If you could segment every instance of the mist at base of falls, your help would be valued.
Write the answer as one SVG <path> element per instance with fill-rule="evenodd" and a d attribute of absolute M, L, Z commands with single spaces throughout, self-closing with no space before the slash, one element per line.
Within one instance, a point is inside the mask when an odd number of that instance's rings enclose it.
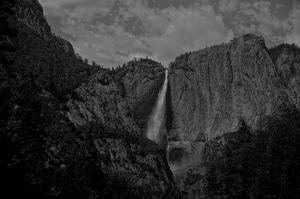
<path fill-rule="evenodd" d="M 163 86 L 158 95 L 158 98 L 155 106 L 152 112 L 148 121 L 147 132 L 147 138 L 151 140 L 152 140 L 158 144 L 165 146 L 167 146 L 167 131 L 165 127 L 165 121 L 166 97 L 168 81 L 168 70 L 166 70 L 165 73 L 165 78 Z"/>

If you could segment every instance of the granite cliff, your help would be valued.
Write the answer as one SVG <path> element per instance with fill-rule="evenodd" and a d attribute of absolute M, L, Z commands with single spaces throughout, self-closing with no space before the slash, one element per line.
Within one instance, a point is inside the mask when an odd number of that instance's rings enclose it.
<path fill-rule="evenodd" d="M 1 176 L 10 176 L 0 180 L 1 186 L 9 193 L 15 192 L 24 195 L 70 195 L 74 198 L 109 198 L 113 197 L 133 198 L 150 197 L 163 198 L 180 198 L 180 194 L 168 164 L 164 149 L 144 137 L 143 130 L 149 113 L 155 104 L 158 92 L 164 80 L 164 67 L 149 59 L 135 60 L 116 72 L 108 69 L 102 69 L 87 64 L 76 58 L 72 45 L 66 40 L 53 35 L 43 13 L 43 9 L 37 0 L 31 1 L 27 0 L 13 1 L 3 0 L 0 9 L 10 9 L 10 4 L 16 3 L 13 10 L 17 13 L 12 14 L 11 10 L 1 10 L 0 17 L 7 19 L 5 36 L 0 38 L 0 49 L 6 52 L 0 56 L 0 94 L 6 97 L 0 100 L 0 115 L 0 152 L 0 168 Z M 12 28 L 17 34 L 11 34 Z M 7 46 L 11 47 L 9 52 Z M 143 104 L 144 99 L 147 104 Z"/>
<path fill-rule="evenodd" d="M 148 194 L 161 198 L 166 197 L 181 197 L 166 158 L 164 148 L 145 138 L 144 129 L 147 118 L 155 104 L 158 91 L 164 78 L 164 68 L 157 63 L 150 60 L 143 60 L 141 61 L 129 62 L 126 67 L 117 72 L 113 73 L 109 70 L 102 70 L 90 77 L 88 81 L 82 84 L 79 88 L 75 89 L 78 99 L 74 99 L 70 98 L 66 105 L 67 115 L 70 121 L 80 128 L 82 128 L 90 123 L 97 122 L 101 124 L 117 131 L 115 135 L 107 134 L 100 139 L 95 139 L 94 145 L 101 156 L 99 161 L 101 162 L 102 170 L 108 175 L 121 175 L 126 182 L 130 184 L 130 189 L 139 190 L 141 196 Z"/>
<path fill-rule="evenodd" d="M 243 119 L 249 126 L 255 126 L 260 116 L 271 112 L 279 102 L 284 100 L 286 96 L 286 91 L 277 72 L 275 65 L 272 60 L 262 38 L 251 35 L 246 35 L 233 40 L 227 44 L 218 45 L 189 54 L 185 54 L 177 58 L 174 63 L 170 66 L 169 74 L 170 90 L 170 100 L 173 120 L 170 127 L 170 144 L 181 142 L 191 142 L 193 145 L 197 143 L 202 143 L 212 139 L 217 136 L 235 130 L 240 119 Z"/>
<path fill-rule="evenodd" d="M 156 62 L 151 60 L 143 59 L 142 61 L 134 63 L 135 62 L 129 63 L 128 67 L 132 67 L 135 69 L 128 70 L 122 80 L 126 94 L 126 99 L 129 104 L 129 108 L 132 118 L 134 118 L 139 126 L 144 130 L 147 128 L 147 124 L 148 118 L 157 100 L 159 90 L 161 89 L 165 76 L 164 70 L 165 71 L 164 67 L 160 64 Z"/>
<path fill-rule="evenodd" d="M 51 32 L 51 28 L 47 22 L 47 20 L 45 16 L 44 17 L 43 9 L 38 0 L 18 0 L 18 2 L 14 8 L 16 13 L 17 19 L 23 23 L 28 27 L 32 29 L 35 33 L 37 33 L 41 36 L 46 40 L 48 40 L 59 48 L 64 50 L 66 54 L 68 54 L 75 57 L 75 53 L 73 47 L 71 43 L 65 39 L 60 37 L 61 36 L 56 36 Z"/>
<path fill-rule="evenodd" d="M 200 180 L 195 177 L 196 173 L 203 175 L 205 168 L 201 166 L 204 147 L 207 158 L 211 155 L 210 144 L 212 140 L 218 139 L 227 133 L 237 131 L 240 126 L 241 121 L 255 129 L 262 116 L 272 114 L 280 104 L 286 104 L 299 106 L 299 48 L 293 45 L 283 45 L 270 49 L 265 46 L 264 38 L 248 34 L 234 39 L 227 44 L 217 45 L 194 52 L 181 55 L 169 66 L 169 93 L 167 101 L 169 105 L 167 128 L 169 130 L 170 162 L 178 181 L 186 191 L 195 196 L 199 194 Z M 189 186 L 185 186 L 189 179 L 193 179 Z M 195 175 L 186 175 L 193 171 Z"/>
<path fill-rule="evenodd" d="M 8 35 L 0 38 L 6 41 L 9 36 L 16 49 L 7 53 L 8 59 L 16 59 L 6 63 L 6 59 L 0 63 L 1 81 L 0 92 L 6 96 L 1 102 L 0 129 L 5 136 L 0 138 L 0 142 L 6 143 L 0 151 L 13 147 L 15 151 L 10 151 L 6 159 L 10 174 L 17 173 L 22 185 L 11 181 L 3 186 L 19 188 L 24 187 L 29 192 L 33 190 L 43 194 L 81 194 L 91 197 L 108 197 L 117 190 L 129 197 L 151 194 L 159 198 L 166 197 L 181 197 L 166 158 L 164 148 L 145 138 L 147 122 L 165 78 L 164 66 L 148 58 L 131 61 L 113 70 L 103 69 L 86 64 L 76 58 L 72 44 L 66 40 L 51 33 L 51 29 L 43 15 L 43 9 L 37 0 L 19 0 L 14 9 L 17 21 L 10 21 L 10 25 L 15 25 L 18 32 L 17 36 Z M 217 45 L 194 52 L 183 54 L 170 64 L 166 111 L 166 126 L 169 136 L 169 160 L 181 189 L 189 192 L 190 196 L 197 196 L 205 168 L 201 166 L 204 148 L 207 160 L 215 154 L 215 150 L 223 140 L 222 136 L 239 128 L 241 121 L 254 128 L 261 116 L 271 114 L 281 103 L 300 105 L 300 49 L 292 45 L 282 45 L 269 49 L 265 45 L 263 38 L 248 34 L 234 39 L 227 44 Z M 25 173 L 15 172 L 21 169 L 26 165 Z M 36 148 L 30 143 L 39 143 Z"/>
<path fill-rule="evenodd" d="M 206 140 L 232 130 L 236 127 L 239 118 L 244 119 L 248 125 L 254 125 L 260 114 L 269 113 L 276 104 L 285 93 L 284 87 L 281 83 L 274 64 L 265 46 L 263 39 L 252 35 L 236 38 L 228 44 L 215 46 L 178 58 L 171 67 L 170 74 L 171 102 L 173 107 L 174 125 L 174 130 L 170 132 L 172 137 L 177 135 L 177 132 L 186 132 L 182 135 L 177 136 L 184 140 Z M 188 113 L 188 118 L 184 119 L 181 113 Z M 179 85 L 178 82 L 184 82 Z"/>
<path fill-rule="evenodd" d="M 145 138 L 138 138 L 130 139 L 119 136 L 115 137 L 98 139 L 93 142 L 99 154 L 99 159 L 101 163 L 102 170 L 109 178 L 117 176 L 125 181 L 127 191 L 133 191 L 129 189 L 135 190 L 136 194 L 133 198 L 137 198 L 149 196 L 153 198 L 180 198 L 180 193 L 174 180 L 173 173 L 170 171 L 164 150 L 160 148 L 153 142 Z M 107 199 L 111 197 L 111 195 L 107 195 Z M 114 182 L 116 183 L 123 183 L 122 182 Z M 120 195 L 116 196 L 120 198 Z"/>
<path fill-rule="evenodd" d="M 43 13 L 43 9 L 41 5 L 39 4 L 38 0 L 18 0 L 15 9 L 16 14 L 19 20 L 26 24 L 26 25 L 34 30 L 42 36 L 46 38 L 52 36 L 51 29 Z"/>
<path fill-rule="evenodd" d="M 140 128 L 136 125 L 135 121 L 131 118 L 128 109 L 128 104 L 126 100 L 122 95 L 122 88 L 118 84 L 114 78 L 110 71 L 100 71 L 94 75 L 90 77 L 90 80 L 84 83 L 78 88 L 75 91 L 80 99 L 70 99 L 66 104 L 68 108 L 67 114 L 69 119 L 77 126 L 81 126 L 89 122 L 93 122 L 97 121 L 102 123 L 115 129 L 125 131 L 129 131 L 133 134 L 137 135 L 140 134 Z"/>
<path fill-rule="evenodd" d="M 294 44 L 291 45 L 287 44 L 281 44 L 279 45 L 274 47 L 270 49 L 271 56 L 273 60 L 276 67 L 276 69 L 281 81 L 281 85 L 282 83 L 286 89 L 288 96 L 293 103 L 294 104 L 299 108 L 300 106 L 300 86 L 299 88 L 300 82 L 300 49 Z"/>
<path fill-rule="evenodd" d="M 144 132 L 147 125 L 148 118 L 156 102 L 159 90 L 161 87 L 165 76 L 164 72 L 165 70 L 163 66 L 153 60 L 143 59 L 139 61 L 131 61 L 125 66 L 114 74 L 108 70 L 102 70 L 91 76 L 87 82 L 83 83 L 80 87 L 75 90 L 81 100 L 75 100 L 71 99 L 67 104 L 69 109 L 68 116 L 75 124 L 80 126 L 89 122 L 98 120 L 114 128 L 123 130 L 126 129 L 132 132 L 140 131 L 140 133 Z"/>

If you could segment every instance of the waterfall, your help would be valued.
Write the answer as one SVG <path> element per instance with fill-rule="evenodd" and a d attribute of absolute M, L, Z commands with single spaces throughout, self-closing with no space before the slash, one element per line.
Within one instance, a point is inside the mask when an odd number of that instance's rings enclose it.
<path fill-rule="evenodd" d="M 165 73 L 165 78 L 163 86 L 159 93 L 157 101 L 155 107 L 152 112 L 149 119 L 148 123 L 147 132 L 147 138 L 152 140 L 158 144 L 162 144 L 163 145 L 167 144 L 167 135 L 166 130 L 164 125 L 165 119 L 166 98 L 166 97 L 168 78 L 168 70 L 166 70 Z"/>

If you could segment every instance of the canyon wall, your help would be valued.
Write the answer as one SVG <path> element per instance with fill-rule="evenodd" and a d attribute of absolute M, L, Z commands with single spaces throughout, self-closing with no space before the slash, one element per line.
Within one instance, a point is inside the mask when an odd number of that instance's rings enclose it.
<path fill-rule="evenodd" d="M 175 195 L 180 196 L 167 162 L 165 155 L 154 142 L 144 139 L 148 120 L 157 100 L 158 94 L 165 80 L 164 66 L 150 59 L 134 60 L 121 69 L 114 73 L 110 70 L 96 68 L 83 63 L 76 59 L 75 53 L 71 43 L 64 39 L 53 35 L 51 29 L 43 15 L 43 9 L 37 0 L 19 0 L 15 10 L 19 27 L 18 39 L 21 45 L 17 51 L 17 59 L 14 64 L 19 79 L 34 78 L 34 84 L 38 85 L 57 101 L 57 107 L 48 104 L 61 119 L 59 124 L 53 126 L 63 126 L 70 122 L 75 125 L 74 129 L 90 124 L 99 123 L 103 126 L 114 129 L 114 135 L 104 136 L 107 131 L 99 132 L 101 138 L 89 138 L 92 144 L 91 150 L 101 157 L 100 161 L 104 172 L 108 170 L 132 176 L 137 188 L 141 185 L 154 188 L 160 196 L 168 190 L 172 190 Z M 237 130 L 240 121 L 244 120 L 247 125 L 254 127 L 261 116 L 271 113 L 281 103 L 295 104 L 299 108 L 300 100 L 300 52 L 296 47 L 280 46 L 271 50 L 267 49 L 262 38 L 251 35 L 245 35 L 234 39 L 227 44 L 217 45 L 194 52 L 181 55 L 170 65 L 168 73 L 169 79 L 166 100 L 166 128 L 169 133 L 170 162 L 172 166 L 188 165 L 194 162 L 201 162 L 201 155 L 205 144 L 220 135 Z M 195 164 L 191 171 L 203 174 L 202 168 Z M 195 184 L 189 182 L 191 186 L 197 187 L 199 176 L 195 176 Z M 178 182 L 187 190 L 186 179 Z M 61 146 L 55 142 L 47 150 Z M 78 142 L 81 138 L 76 134 L 72 134 Z M 70 146 L 67 141 L 65 146 Z"/>
<path fill-rule="evenodd" d="M 140 129 L 130 115 L 129 108 L 128 104 L 126 100 L 123 96 L 122 89 L 117 83 L 109 71 L 100 71 L 91 77 L 90 77 L 89 81 L 85 82 L 78 88 L 75 91 L 80 99 L 74 99 L 70 98 L 66 105 L 68 108 L 67 115 L 70 120 L 71 121 L 78 126 L 84 125 L 90 122 L 99 122 L 105 125 L 120 131 L 125 131 L 129 132 L 133 135 L 137 136 L 141 135 Z"/>
<path fill-rule="evenodd" d="M 5 68 L 0 64 L 1 72 L 10 69 L 11 77 L 4 73 L 6 79 L 15 78 L 10 81 L 15 83 L 15 92 L 7 96 L 7 102 L 12 101 L 17 97 L 24 99 L 13 107 L 9 106 L 9 111 L 3 113 L 6 118 L 14 118 L 8 114 L 17 112 L 12 110 L 26 110 L 30 116 L 19 119 L 18 122 L 27 124 L 23 131 L 16 131 L 18 136 L 12 135 L 7 129 L 9 142 L 14 143 L 15 138 L 22 134 L 30 144 L 22 141 L 22 146 L 28 148 L 27 152 L 17 145 L 16 151 L 9 151 L 11 162 L 24 161 L 15 165 L 11 171 L 20 171 L 20 181 L 30 188 L 44 184 L 39 194 L 44 195 L 76 195 L 77 188 L 88 192 L 93 196 L 89 198 L 100 198 L 104 194 L 110 195 L 119 193 L 125 195 L 135 194 L 139 197 L 145 197 L 152 196 L 158 198 L 180 198 L 180 194 L 168 164 L 164 149 L 145 137 L 143 130 L 146 126 L 148 118 L 156 102 L 157 96 L 165 78 L 164 67 L 160 64 L 150 59 L 136 60 L 130 62 L 118 72 L 89 65 L 76 58 L 74 50 L 70 42 L 53 34 L 43 14 L 43 9 L 37 0 L 22 0 L 16 1 L 14 21 L 18 36 L 11 39 L 16 41 L 16 59 L 10 66 Z M 30 157 L 35 157 L 34 161 L 25 162 L 25 158 L 15 161 L 16 154 L 24 154 Z M 12 190 L 22 193 L 23 186 L 10 186 Z M 123 187 L 119 190 L 108 189 L 111 187 Z M 48 109 L 40 110 L 40 103 Z M 33 124 L 25 121 L 34 118 Z M 20 169 L 23 165 L 27 165 L 25 169 Z M 41 176 L 42 171 L 48 174 Z M 25 106 L 30 102 L 33 106 Z M 45 120 L 45 115 L 51 115 Z M 34 141 L 41 139 L 42 143 Z M 71 179 L 69 184 L 65 179 Z M 43 150 L 36 150 L 39 146 Z M 28 173 L 28 169 L 35 168 Z M 130 190 L 123 188 L 128 186 Z M 75 186 L 71 185 L 80 182 Z M 34 124 L 38 126 L 30 127 Z M 63 171 L 63 175 L 58 174 Z M 39 179 L 37 184 L 35 179 Z M 60 185 L 65 182 L 65 186 Z"/>
<path fill-rule="evenodd" d="M 126 97 L 125 97 L 128 102 L 129 108 L 130 113 L 132 117 L 143 131 L 145 131 L 147 127 L 147 123 L 150 115 L 158 97 L 158 94 L 163 84 L 165 77 L 165 71 L 164 67 L 160 64 L 152 60 L 143 59 L 142 61 L 128 63 L 128 67 L 133 69 L 126 70 L 121 80 L 124 87 Z"/>
<path fill-rule="evenodd" d="M 132 132 L 140 132 L 141 136 L 145 136 L 148 119 L 155 105 L 159 91 L 163 84 L 165 76 L 164 67 L 158 63 L 151 60 L 142 60 L 144 61 L 129 62 L 127 66 L 119 72 L 113 74 L 108 70 L 102 70 L 90 77 L 90 79 L 75 90 L 81 100 L 70 99 L 67 105 L 69 109 L 68 116 L 75 124 L 80 126 L 92 121 L 100 121 L 109 126 L 121 130 L 126 130 Z"/>
<path fill-rule="evenodd" d="M 71 56 L 75 58 L 75 52 L 73 47 L 71 43 L 67 40 L 59 36 L 54 36 L 56 35 L 51 32 L 51 28 L 47 21 L 46 17 L 44 15 L 43 8 L 38 1 L 39 0 L 18 0 L 18 2 L 16 5 L 15 10 L 17 17 L 18 20 L 25 24 L 36 33 L 37 33 L 41 36 L 46 40 L 53 44 L 58 48 L 62 49 L 65 53 L 67 55 Z"/>
<path fill-rule="evenodd" d="M 187 53 L 178 57 L 171 65 L 169 71 L 170 93 L 170 99 L 172 114 L 172 121 L 169 123 L 170 145 L 174 152 L 169 155 L 175 159 L 183 156 L 188 157 L 199 156 L 202 150 L 203 143 L 227 132 L 231 132 L 237 129 L 239 120 L 244 120 L 248 126 L 255 126 L 260 116 L 271 113 L 280 102 L 289 102 L 285 86 L 283 84 L 276 67 L 265 45 L 263 38 L 252 35 L 247 35 L 234 39 L 230 43 L 213 46 L 193 53 Z"/>
<path fill-rule="evenodd" d="M 51 29 L 43 12 L 43 9 L 38 0 L 18 0 L 18 2 L 15 8 L 16 13 L 19 20 L 26 24 L 29 27 L 45 38 L 52 36 Z"/>
<path fill-rule="evenodd" d="M 257 126 L 259 119 L 263 116 L 272 114 L 280 104 L 294 105 L 299 108 L 300 98 L 300 51 L 297 46 L 284 44 L 268 49 L 265 44 L 264 38 L 249 34 L 234 39 L 227 44 L 216 45 L 194 52 L 186 53 L 178 57 L 169 67 L 169 88 L 167 96 L 167 120 L 166 124 L 169 134 L 169 159 L 172 170 L 181 189 L 187 192 L 190 198 L 201 197 L 201 178 L 205 173 L 205 166 L 203 157 L 214 158 L 215 149 L 229 132 L 235 132 L 243 123 L 253 128 Z"/>
<path fill-rule="evenodd" d="M 282 84 L 286 89 L 288 96 L 293 103 L 294 104 L 299 108 L 300 106 L 300 54 L 300 50 L 295 44 L 289 45 L 285 44 L 281 44 L 278 46 L 274 47 L 270 49 L 270 52 L 272 57 Z"/>

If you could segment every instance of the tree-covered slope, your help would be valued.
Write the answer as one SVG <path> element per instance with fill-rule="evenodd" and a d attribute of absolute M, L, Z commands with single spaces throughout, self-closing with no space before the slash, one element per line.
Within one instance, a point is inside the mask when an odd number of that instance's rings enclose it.
<path fill-rule="evenodd" d="M 50 92 L 60 99 L 65 97 L 68 94 L 72 94 L 73 90 L 83 82 L 87 80 L 88 77 L 98 71 L 99 68 L 84 63 L 80 60 L 76 58 L 74 54 L 70 53 L 66 53 L 62 41 L 58 37 L 50 36 L 46 39 L 22 22 L 20 20 L 15 24 L 18 31 L 17 37 L 13 40 L 18 47 L 16 51 L 10 54 L 11 59 L 14 60 L 13 69 L 20 75 L 25 76 L 31 76 L 48 91 Z"/>
<path fill-rule="evenodd" d="M 134 123 L 132 119 L 132 128 L 121 128 L 124 124 L 122 118 L 126 112 L 121 112 L 117 115 L 113 113 L 105 115 L 105 122 L 99 116 L 92 120 L 85 120 L 84 124 L 78 125 L 68 117 L 69 108 L 67 104 L 73 102 L 78 104 L 90 100 L 89 96 L 79 94 L 87 94 L 89 89 L 97 90 L 97 85 L 94 89 L 87 86 L 93 84 L 93 75 L 114 79 L 114 75 L 109 71 L 90 66 L 77 59 L 68 43 L 48 33 L 45 22 L 40 9 L 35 12 L 33 8 L 41 9 L 37 1 L 24 0 L 15 2 L 10 0 L 2 0 L 0 4 L 0 96 L 0 187 L 3 195 L 25 197 L 29 195 L 37 195 L 41 197 L 52 195 L 67 196 L 74 198 L 179 198 L 180 194 L 174 182 L 172 174 L 168 166 L 164 150 L 153 142 L 140 136 L 139 128 L 132 132 Z M 111 106 L 115 108 L 121 104 L 111 99 L 117 99 L 126 105 L 126 100 L 122 98 L 121 88 L 116 78 L 107 88 L 104 79 L 99 78 L 100 83 L 105 85 L 98 90 L 99 103 L 104 109 L 98 109 L 98 113 L 105 114 L 105 108 L 112 108 L 100 100 L 109 100 Z M 25 11 L 19 10 L 20 6 L 24 6 Z M 83 92 L 76 92 L 77 88 Z M 118 120 L 122 123 L 113 123 Z M 25 18 L 19 18 L 20 14 Z"/>
<path fill-rule="evenodd" d="M 299 156 L 300 148 L 300 125 L 299 127 L 300 113 L 296 107 L 290 107 L 282 106 L 274 113 L 266 117 L 260 121 L 260 127 L 254 131 L 244 125 L 237 131 L 233 133 L 222 135 L 223 142 L 215 145 L 213 140 L 206 145 L 210 145 L 210 154 L 206 154 L 208 158 L 208 171 L 205 177 L 204 184 L 204 193 L 202 193 L 205 198 L 300 198 L 299 186 L 300 186 L 299 170 L 300 162 Z"/>

